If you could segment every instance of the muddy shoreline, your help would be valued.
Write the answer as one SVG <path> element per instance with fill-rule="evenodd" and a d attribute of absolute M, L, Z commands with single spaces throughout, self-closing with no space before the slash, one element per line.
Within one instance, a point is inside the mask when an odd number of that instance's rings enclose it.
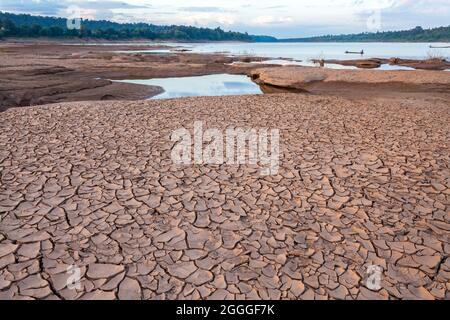
<path fill-rule="evenodd" d="M 450 90 L 449 84 L 442 79 L 448 79 L 448 73 L 440 71 L 389 71 L 355 70 L 336 70 L 320 68 L 283 66 L 263 63 L 267 58 L 248 56 L 231 57 L 220 53 L 202 54 L 186 51 L 160 44 L 133 43 L 129 44 L 111 43 L 104 45 L 93 43 L 65 43 L 24 41 L 20 42 L 0 42 L 0 112 L 12 107 L 20 107 L 64 102 L 118 100 L 142 100 L 150 98 L 163 92 L 162 87 L 117 82 L 113 80 L 132 80 L 156 78 L 199 76 L 223 73 L 248 75 L 259 85 L 264 93 L 297 92 L 322 95 L 334 95 L 367 99 L 371 97 L 408 97 L 412 95 L 423 97 L 432 94 L 448 97 Z M 325 63 L 336 63 L 366 69 L 372 69 L 386 63 L 424 69 L 428 68 L 441 69 L 449 62 L 392 59 L 378 59 L 342 60 L 326 60 Z M 156 52 L 138 53 L 132 51 L 153 50 Z M 167 53 L 159 51 L 168 49 L 172 50 Z M 423 81 L 424 74 L 429 76 Z"/>
<path fill-rule="evenodd" d="M 336 64 L 344 66 L 351 66 L 356 67 L 360 69 L 375 69 L 379 68 L 383 65 L 397 66 L 402 67 L 406 67 L 417 70 L 431 70 L 442 71 L 450 68 L 450 63 L 444 59 L 440 59 L 436 58 L 434 59 L 416 60 L 410 59 L 392 58 L 388 59 L 378 58 L 369 58 L 365 59 L 339 60 L 335 59 L 319 60 L 316 59 L 311 61 L 317 64 Z"/>
<path fill-rule="evenodd" d="M 439 71 L 387 71 L 365 70 L 339 70 L 322 68 L 289 66 L 281 68 L 263 68 L 252 70 L 249 75 L 262 89 L 266 93 L 295 92 L 316 95 L 328 95 L 367 100 L 373 98 L 399 98 L 408 99 L 412 98 L 427 99 L 431 97 L 440 97 L 450 101 L 450 78 L 445 72 Z"/>
<path fill-rule="evenodd" d="M 162 45 L 126 45 L 116 44 L 102 45 L 80 44 L 74 45 L 68 44 L 21 42 L 23 43 L 0 43 L 0 52 L 2 72 L 0 76 L 0 111 L 13 107 L 40 105 L 59 102 L 115 100 L 139 100 L 146 99 L 161 93 L 163 89 L 159 87 L 114 82 L 110 80 L 140 79 L 174 77 L 195 76 L 225 73 L 247 75 L 252 69 L 261 67 L 261 64 L 231 64 L 235 62 L 262 61 L 264 58 L 236 57 L 228 57 L 221 54 L 199 54 L 179 51 L 175 48 Z M 163 50 L 169 48 L 176 49 L 170 53 L 128 53 L 122 51 L 147 50 Z"/>

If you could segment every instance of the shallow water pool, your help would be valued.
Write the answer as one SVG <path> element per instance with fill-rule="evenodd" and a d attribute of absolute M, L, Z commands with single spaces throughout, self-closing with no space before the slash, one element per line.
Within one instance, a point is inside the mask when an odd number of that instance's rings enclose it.
<path fill-rule="evenodd" d="M 203 96 L 245 95 L 246 94 L 261 94 L 263 93 L 258 85 L 253 82 L 249 77 L 243 75 L 221 74 L 216 74 L 214 75 L 188 77 L 160 78 L 141 80 L 119 80 L 121 82 L 145 85 L 159 86 L 163 88 L 164 92 L 150 99 L 164 99 L 184 97 Z"/>

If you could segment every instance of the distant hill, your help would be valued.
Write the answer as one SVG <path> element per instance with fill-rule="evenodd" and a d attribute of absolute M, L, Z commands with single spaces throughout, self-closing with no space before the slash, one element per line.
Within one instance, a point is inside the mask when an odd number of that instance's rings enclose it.
<path fill-rule="evenodd" d="M 450 42 L 450 26 L 430 29 L 424 29 L 419 26 L 413 29 L 401 31 L 393 31 L 370 33 L 351 34 L 341 35 L 330 35 L 314 37 L 290 39 L 278 39 L 282 42 Z"/>
<path fill-rule="evenodd" d="M 251 35 L 244 33 L 225 31 L 220 28 L 213 29 L 207 28 L 200 28 L 188 26 L 160 26 L 152 24 L 142 23 L 117 23 L 103 20 L 99 21 L 89 20 L 83 20 L 81 24 L 81 30 L 71 30 L 67 28 L 67 19 L 52 17 L 36 16 L 25 14 L 16 14 L 0 12 L 0 38 L 14 37 L 17 38 L 35 38 L 39 37 L 60 38 L 88 38 L 112 40 L 124 40 L 139 39 L 162 40 L 195 41 L 237 41 L 258 42 L 277 41 L 272 37 Z"/>

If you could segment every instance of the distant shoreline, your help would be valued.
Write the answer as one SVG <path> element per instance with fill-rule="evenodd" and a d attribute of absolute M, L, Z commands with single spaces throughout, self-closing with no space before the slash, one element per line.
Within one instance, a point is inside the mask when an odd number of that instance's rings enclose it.
<path fill-rule="evenodd" d="M 83 44 L 99 44 L 104 43 L 121 45 L 122 44 L 153 44 L 176 43 L 181 43 L 179 44 L 188 43 L 251 43 L 264 43 L 262 42 L 240 41 L 213 41 L 209 40 L 201 41 L 163 40 L 140 39 L 120 40 L 97 39 L 89 38 L 91 39 L 69 38 L 53 38 L 44 37 L 40 38 L 6 38 L 0 39 L 0 43 L 47 43 L 62 44 L 66 43 Z"/>
<path fill-rule="evenodd" d="M 414 41 L 406 41 L 402 40 L 394 41 L 389 41 L 371 40 L 357 41 L 353 40 L 353 41 L 348 40 L 336 41 L 338 40 L 328 41 L 305 41 L 299 40 L 297 41 L 286 39 L 282 40 L 279 40 L 274 43 L 446 43 L 450 44 L 450 40 L 448 41 L 426 41 L 422 40 Z"/>
<path fill-rule="evenodd" d="M 413 43 L 434 44 L 438 43 L 450 45 L 450 41 L 446 42 L 447 41 L 299 41 L 282 40 L 274 41 L 266 41 L 268 42 L 260 41 L 256 42 L 248 41 L 213 41 L 209 40 L 201 41 L 175 40 L 161 40 L 141 39 L 119 40 L 97 39 L 61 38 L 51 38 L 43 37 L 41 38 L 6 38 L 0 39 L 0 42 L 7 43 L 49 43 L 62 44 L 66 43 L 81 44 L 100 44 L 104 43 L 113 44 L 163 44 L 170 43 L 168 44 L 178 43 L 182 44 L 216 43 L 270 43 L 306 43 L 310 44 L 317 43 L 362 43 L 360 44 L 369 43 L 391 43 L 395 44 L 408 43 Z"/>
<path fill-rule="evenodd" d="M 408 30 L 388 31 L 366 32 L 350 34 L 331 35 L 285 38 L 279 38 L 267 35 L 253 35 L 246 32 L 226 31 L 219 27 L 214 29 L 210 28 L 200 28 L 192 26 L 180 25 L 163 26 L 145 23 L 119 23 L 111 21 L 82 19 L 83 27 L 79 26 L 73 29 L 68 27 L 68 20 L 64 18 L 24 14 L 17 14 L 0 11 L 0 37 L 5 39 L 17 37 L 47 37 L 55 39 L 75 39 L 79 38 L 100 40 L 107 39 L 114 41 L 136 41 L 144 40 L 191 42 L 195 43 L 207 41 L 213 42 L 236 41 L 256 43 L 261 42 L 265 43 L 306 42 L 390 42 L 394 43 L 403 42 L 413 43 L 422 42 L 436 43 L 443 42 L 450 43 L 450 26 L 445 26 L 425 29 L 419 26 Z"/>

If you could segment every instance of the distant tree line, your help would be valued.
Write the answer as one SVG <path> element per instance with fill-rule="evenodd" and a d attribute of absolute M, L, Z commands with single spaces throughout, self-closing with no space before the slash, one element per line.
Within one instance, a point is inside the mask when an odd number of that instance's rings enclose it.
<path fill-rule="evenodd" d="M 156 40 L 208 41 L 275 41 L 275 38 L 266 36 L 255 36 L 244 33 L 225 31 L 220 28 L 215 29 L 186 26 L 161 26 L 144 23 L 117 23 L 103 20 L 99 21 L 89 20 L 82 20 L 81 25 L 81 29 L 71 29 L 67 28 L 67 19 L 62 18 L 35 16 L 24 14 L 16 14 L 0 12 L 0 38 L 12 37 L 23 38 L 25 37 L 30 38 L 42 37 L 55 38 L 90 38 L 112 40 L 143 39 Z"/>
<path fill-rule="evenodd" d="M 153 40 L 205 41 L 234 41 L 257 42 L 383 42 L 450 42 L 450 26 L 430 29 L 424 29 L 420 26 L 410 30 L 336 35 L 328 35 L 315 37 L 286 39 L 279 39 L 269 36 L 257 36 L 239 32 L 225 31 L 220 28 L 215 29 L 173 25 L 169 26 L 162 26 L 145 23 L 118 23 L 102 20 L 82 20 L 80 30 L 67 28 L 67 19 L 0 12 L 0 38 L 14 37 L 19 38 L 35 38 L 39 37 L 58 38 L 87 38 L 113 40 L 146 39 Z"/>
<path fill-rule="evenodd" d="M 285 42 L 450 42 L 450 26 L 446 27 L 441 27 L 430 29 L 424 29 L 419 26 L 413 29 L 402 31 L 393 31 L 370 33 L 351 34 L 343 35 L 330 35 L 306 38 L 286 39 L 278 40 Z"/>

